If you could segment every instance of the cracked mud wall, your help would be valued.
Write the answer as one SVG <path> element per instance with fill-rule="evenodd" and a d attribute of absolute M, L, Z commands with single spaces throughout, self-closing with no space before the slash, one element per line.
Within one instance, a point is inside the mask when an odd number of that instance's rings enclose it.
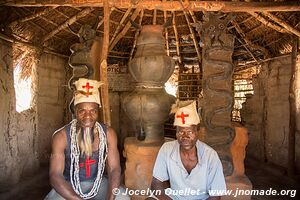
<path fill-rule="evenodd" d="M 266 161 L 286 168 L 288 161 L 288 145 L 289 123 L 290 114 L 289 95 L 289 87 L 291 74 L 291 58 L 289 57 L 277 59 L 263 66 L 261 71 L 253 80 L 254 95 L 247 98 L 247 101 L 243 104 L 242 113 L 242 121 L 249 130 L 249 143 L 247 147 L 247 154 L 263 161 Z M 296 167 L 298 172 L 300 172 L 300 121 L 300 56 L 298 56 L 296 74 L 296 103 L 297 113 L 296 122 L 297 126 L 296 137 Z"/>
<path fill-rule="evenodd" d="M 37 121 L 37 111 L 35 107 L 20 113 L 16 112 L 16 103 L 14 85 L 13 79 L 12 48 L 11 44 L 6 43 L 0 39 L 0 80 L 1 84 L 0 91 L 0 113 L 1 111 L 0 120 L 0 150 L 1 154 L 0 159 L 0 186 L 6 185 L 11 185 L 19 181 L 20 177 L 25 174 L 29 174 L 34 172 L 39 167 L 37 142 L 37 131 L 36 127 Z"/>
<path fill-rule="evenodd" d="M 66 72 L 68 67 L 67 59 L 48 54 L 43 54 L 40 59 L 37 70 L 38 76 L 38 93 L 37 97 L 38 119 L 38 130 L 39 136 L 38 140 L 39 158 L 41 163 L 48 163 L 50 157 L 51 147 L 51 140 L 53 132 L 64 125 L 64 117 L 67 111 L 66 94 L 67 89 L 66 85 Z"/>
<path fill-rule="evenodd" d="M 33 104 L 31 108 L 20 113 L 16 112 L 16 96 L 14 86 L 12 48 L 11 44 L 0 40 L 0 131 L 0 188 L 9 186 L 21 181 L 23 176 L 27 175 L 34 174 L 39 167 L 41 163 L 48 163 L 50 155 L 51 137 L 54 131 L 64 125 L 64 116 L 66 111 L 65 104 L 65 76 L 67 64 L 67 60 L 59 57 L 47 54 L 43 54 L 40 58 L 36 68 L 32 86 L 34 91 L 34 95 Z"/>

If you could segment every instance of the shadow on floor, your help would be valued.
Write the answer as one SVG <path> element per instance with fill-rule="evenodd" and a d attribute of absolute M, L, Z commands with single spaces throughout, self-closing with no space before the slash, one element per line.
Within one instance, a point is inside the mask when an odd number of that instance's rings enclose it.
<path fill-rule="evenodd" d="M 292 179 L 287 177 L 284 170 L 277 167 L 265 164 L 258 161 L 254 159 L 247 158 L 245 162 L 245 172 L 248 177 L 251 181 L 253 186 L 253 190 L 257 190 L 268 195 L 255 195 L 250 199 L 257 200 L 288 200 L 292 199 L 293 200 L 300 199 L 300 181 L 296 176 Z M 277 194 L 275 195 L 270 195 L 271 191 Z M 280 192 L 281 192 L 286 195 L 281 195 Z"/>
<path fill-rule="evenodd" d="M 253 190 L 258 190 L 271 191 L 276 190 L 277 192 L 283 190 L 289 190 L 289 195 L 258 195 L 252 196 L 252 200 L 285 200 L 294 199 L 292 200 L 300 199 L 300 180 L 291 179 L 284 175 L 282 170 L 273 169 L 265 164 L 252 159 L 247 158 L 245 162 L 246 170 L 246 174 L 252 182 L 253 186 Z M 21 182 L 9 190 L 10 189 L 1 188 L 0 199 L 3 200 L 42 200 L 47 194 L 51 189 L 49 184 L 48 171 L 48 167 L 43 167 L 38 171 L 36 172 L 34 176 L 24 177 Z M 296 190 L 296 196 L 293 195 L 294 190 Z"/>

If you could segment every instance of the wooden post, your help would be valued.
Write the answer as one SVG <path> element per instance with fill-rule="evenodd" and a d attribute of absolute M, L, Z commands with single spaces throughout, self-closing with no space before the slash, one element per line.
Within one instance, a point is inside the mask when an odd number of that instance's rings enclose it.
<path fill-rule="evenodd" d="M 294 37 L 292 46 L 291 63 L 291 74 L 289 90 L 289 94 L 290 112 L 289 131 L 288 144 L 288 176 L 293 177 L 295 174 L 295 144 L 296 124 L 296 103 L 295 99 L 296 95 L 295 91 L 296 87 L 295 77 L 296 71 L 297 47 L 298 40 Z"/>
<path fill-rule="evenodd" d="M 137 40 L 140 30 L 136 30 L 136 32 L 134 38 L 134 42 L 130 53 L 129 60 L 130 61 L 132 60 L 134 51 L 137 43 Z M 144 10 L 141 10 L 139 22 L 139 26 L 141 26 L 144 13 Z"/>
<path fill-rule="evenodd" d="M 166 47 L 167 55 L 170 56 L 169 44 L 168 37 L 168 27 L 166 27 L 165 30 L 165 37 Z M 164 23 L 168 22 L 167 21 L 167 11 L 164 11 Z"/>
<path fill-rule="evenodd" d="M 175 11 L 172 11 L 173 22 L 173 26 L 175 38 L 176 44 L 176 49 L 177 55 L 179 60 L 178 60 L 180 64 L 182 63 L 182 59 L 180 53 L 179 38 L 176 25 L 176 15 Z"/>
<path fill-rule="evenodd" d="M 192 39 L 194 44 L 198 59 L 199 64 L 200 66 L 201 60 L 201 53 L 199 48 L 198 43 L 196 39 L 196 37 L 193 29 L 192 28 L 191 24 L 188 17 L 187 13 L 183 8 L 183 11 L 188 27 L 191 34 Z M 183 7 L 183 3 L 182 0 L 180 0 L 180 1 Z"/>
<path fill-rule="evenodd" d="M 110 126 L 111 124 L 110 110 L 109 97 L 108 87 L 107 72 L 107 61 L 109 42 L 109 19 L 110 17 L 109 4 L 108 0 L 104 0 L 104 5 L 103 3 L 104 11 L 104 29 L 103 44 L 101 60 L 100 71 L 100 79 L 104 84 L 101 88 L 101 98 L 103 110 L 103 119 L 104 123 Z"/>

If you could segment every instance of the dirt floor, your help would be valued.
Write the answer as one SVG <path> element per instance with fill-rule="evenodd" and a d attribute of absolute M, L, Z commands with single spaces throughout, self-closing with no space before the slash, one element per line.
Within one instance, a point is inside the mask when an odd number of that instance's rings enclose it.
<path fill-rule="evenodd" d="M 300 199 L 300 181 L 295 177 L 291 179 L 283 175 L 284 171 L 269 166 L 252 159 L 247 159 L 245 163 L 246 167 L 246 173 L 253 185 L 253 189 L 258 190 L 276 190 L 280 192 L 282 189 L 289 190 L 296 190 L 296 196 L 292 197 L 289 195 L 258 195 L 252 196 L 252 200 L 283 200 L 294 199 L 292 200 Z M 0 190 L 0 200 L 39 200 L 43 199 L 50 190 L 48 175 L 48 168 L 45 166 L 33 176 L 24 177 L 20 183 L 16 185 L 13 189 L 2 187 Z"/>

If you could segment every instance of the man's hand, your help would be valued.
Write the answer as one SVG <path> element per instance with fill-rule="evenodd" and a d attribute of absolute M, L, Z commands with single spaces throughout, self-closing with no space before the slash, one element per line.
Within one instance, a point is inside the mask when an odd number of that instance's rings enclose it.
<path fill-rule="evenodd" d="M 151 190 L 155 190 L 156 191 L 160 190 L 160 195 L 155 196 L 160 200 L 171 200 L 171 198 L 165 194 L 165 189 L 167 188 L 166 186 L 166 182 L 162 182 L 157 179 L 153 177 L 152 176 Z M 150 199 L 154 199 L 156 198 L 148 197 Z"/>

